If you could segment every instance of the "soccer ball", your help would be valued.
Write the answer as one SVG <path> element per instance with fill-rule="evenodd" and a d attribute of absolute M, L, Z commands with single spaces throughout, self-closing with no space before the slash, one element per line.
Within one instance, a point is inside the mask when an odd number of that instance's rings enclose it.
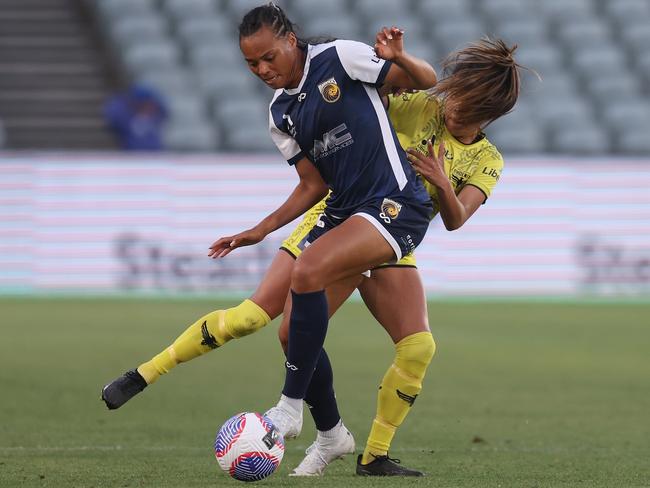
<path fill-rule="evenodd" d="M 215 442 L 215 456 L 220 467 L 233 478 L 242 481 L 258 481 L 271 475 L 279 466 L 284 454 L 284 438 L 273 424 L 270 419 L 255 412 L 244 412 L 236 415 L 227 420 L 220 429 L 217 434 Z"/>

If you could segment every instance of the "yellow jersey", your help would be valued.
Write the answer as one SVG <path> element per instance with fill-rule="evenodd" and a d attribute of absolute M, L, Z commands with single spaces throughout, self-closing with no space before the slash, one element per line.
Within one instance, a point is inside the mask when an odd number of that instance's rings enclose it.
<path fill-rule="evenodd" d="M 437 151 L 441 141 L 445 143 L 445 161 L 444 170 L 457 194 L 467 185 L 472 185 L 480 189 L 488 199 L 499 178 L 503 165 L 503 158 L 494 146 L 484 137 L 472 144 L 467 145 L 458 141 L 449 133 L 444 124 L 440 101 L 424 92 L 393 96 L 389 96 L 388 113 L 403 149 L 414 148 L 423 153 L 427 153 L 427 142 L 434 136 L 434 155 Z M 305 214 L 301 222 L 287 239 L 283 241 L 281 248 L 296 257 L 301 253 L 308 234 L 326 207 L 326 199 L 323 199 Z M 421 178 L 434 204 L 434 217 L 439 212 L 436 187 Z M 412 267 L 416 266 L 415 256 L 412 252 L 393 265 Z"/>
<path fill-rule="evenodd" d="M 471 144 L 463 144 L 451 135 L 444 124 L 443 107 L 438 99 L 424 91 L 388 96 L 388 113 L 401 145 L 405 149 L 413 148 L 424 154 L 427 154 L 427 141 L 434 140 L 434 154 L 437 154 L 440 143 L 445 142 L 445 157 L 444 170 L 457 194 L 467 185 L 475 186 L 484 193 L 487 200 L 498 181 L 504 164 L 502 156 L 493 144 L 482 134 L 480 140 Z M 422 178 L 424 184 L 434 203 L 434 217 L 438 212 L 437 189 L 431 184 Z"/>

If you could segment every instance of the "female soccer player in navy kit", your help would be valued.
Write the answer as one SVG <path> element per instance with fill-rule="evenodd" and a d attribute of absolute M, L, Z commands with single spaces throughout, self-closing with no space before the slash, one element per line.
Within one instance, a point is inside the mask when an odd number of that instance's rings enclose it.
<path fill-rule="evenodd" d="M 265 6 L 254 9 L 245 16 L 240 26 L 240 47 L 251 71 L 276 91 L 270 106 L 270 129 L 273 140 L 289 163 L 295 165 L 300 181 L 284 204 L 253 228 L 236 235 L 220 238 L 211 247 L 210 256 L 222 257 L 238 247 L 257 243 L 270 233 L 301 215 L 331 191 L 325 212 L 307 237 L 310 244 L 296 260 L 291 277 L 291 310 L 285 382 L 279 404 L 266 414 L 286 437 L 296 436 L 301 429 L 302 417 L 297 418 L 320 356 L 328 325 L 327 286 L 408 254 L 420 243 L 427 229 L 433 210 L 430 198 L 408 161 L 390 124 L 377 89 L 382 84 L 414 89 L 427 89 L 436 83 L 436 74 L 429 64 L 406 55 L 399 58 L 399 64 L 377 57 L 372 47 L 357 42 L 340 40 L 322 44 L 301 46 L 288 20 L 278 7 L 277 25 L 268 26 L 261 14 Z"/>

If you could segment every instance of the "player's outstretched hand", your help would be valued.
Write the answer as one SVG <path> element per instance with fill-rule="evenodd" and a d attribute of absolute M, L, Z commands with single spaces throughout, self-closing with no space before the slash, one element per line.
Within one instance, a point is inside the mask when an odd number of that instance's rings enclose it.
<path fill-rule="evenodd" d="M 374 46 L 376 54 L 379 58 L 387 60 L 393 60 L 399 57 L 403 54 L 403 37 L 404 31 L 395 26 L 390 28 L 384 27 L 377 33 L 375 46 Z"/>
<path fill-rule="evenodd" d="M 224 257 L 235 249 L 241 247 L 253 245 L 263 240 L 265 235 L 257 229 L 253 228 L 231 236 L 222 237 L 216 241 L 210 246 L 208 256 L 212 258 L 220 258 Z"/>
<path fill-rule="evenodd" d="M 442 187 L 450 182 L 444 171 L 444 160 L 445 150 L 444 143 L 439 144 L 438 155 L 434 156 L 434 149 L 430 140 L 427 147 L 429 153 L 425 155 L 413 149 L 407 149 L 407 157 L 416 171 L 430 183 L 437 187 Z"/>

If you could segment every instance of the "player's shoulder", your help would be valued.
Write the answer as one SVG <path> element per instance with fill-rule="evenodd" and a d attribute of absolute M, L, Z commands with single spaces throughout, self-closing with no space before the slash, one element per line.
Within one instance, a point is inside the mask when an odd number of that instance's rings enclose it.
<path fill-rule="evenodd" d="M 480 143 L 482 147 L 480 152 L 481 156 L 481 160 L 483 164 L 488 164 L 492 167 L 498 169 L 504 167 L 504 159 L 502 155 L 496 146 L 486 136 Z"/>
<path fill-rule="evenodd" d="M 333 39 L 308 45 L 308 57 L 313 61 L 316 57 L 318 62 L 327 58 L 336 57 L 340 59 L 354 58 L 362 53 L 374 54 L 374 49 L 370 46 L 364 43 L 357 41 L 345 39 Z"/>
<path fill-rule="evenodd" d="M 346 39 L 337 39 L 331 42 L 331 47 L 334 47 L 336 54 L 340 57 L 357 56 L 363 54 L 375 55 L 374 48 L 368 44 L 358 41 Z"/>
<path fill-rule="evenodd" d="M 360 41 L 353 40 L 349 39 L 336 39 L 331 42 L 337 49 L 349 49 L 364 48 L 368 48 L 372 49 L 372 47 L 367 44 Z"/>
<path fill-rule="evenodd" d="M 290 97 L 285 93 L 283 89 L 278 89 L 274 92 L 273 96 L 268 105 L 269 121 L 276 125 L 281 121 L 282 117 L 285 113 L 287 107 L 286 103 L 288 103 Z"/>
<path fill-rule="evenodd" d="M 440 105 L 439 99 L 425 90 L 420 90 L 422 91 L 407 92 L 396 95 L 389 95 L 389 105 L 393 105 L 396 107 L 411 108 L 417 106 L 428 106 L 432 109 L 438 109 Z"/>
<path fill-rule="evenodd" d="M 280 89 L 275 90 L 273 96 L 270 101 L 268 106 L 269 108 L 269 112 L 281 111 L 283 112 L 286 108 L 286 104 L 292 100 L 292 95 L 286 93 L 284 89 L 280 88 Z"/>
<path fill-rule="evenodd" d="M 308 46 L 308 56 L 312 59 L 324 53 L 329 52 L 335 53 L 336 44 L 337 40 L 325 40 L 327 41 L 311 43 Z"/>
<path fill-rule="evenodd" d="M 277 100 L 284 92 L 285 91 L 281 88 L 275 90 L 273 96 L 270 101 L 269 104 L 269 108 L 273 106 Z"/>

